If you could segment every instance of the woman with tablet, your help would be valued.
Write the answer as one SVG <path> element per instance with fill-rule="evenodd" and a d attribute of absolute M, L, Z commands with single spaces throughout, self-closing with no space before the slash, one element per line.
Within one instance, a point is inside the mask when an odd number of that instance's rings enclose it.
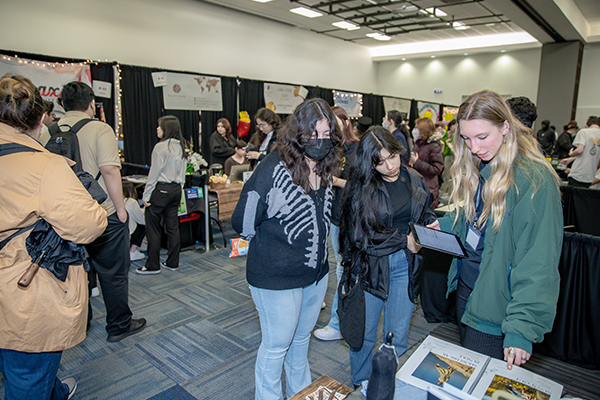
<path fill-rule="evenodd" d="M 393 332 L 394 336 L 393 343 L 399 356 L 404 353 L 407 347 L 409 325 L 418 294 L 420 257 L 415 254 L 419 249 L 409 231 L 409 223 L 429 224 L 436 220 L 431 207 L 433 198 L 422 176 L 417 172 L 401 163 L 401 157 L 407 151 L 388 130 L 380 126 L 373 126 L 368 129 L 359 142 L 354 161 L 351 165 L 341 210 L 340 244 L 345 276 L 359 274 L 362 278 L 362 286 L 365 292 L 365 332 L 362 347 L 358 350 L 350 350 L 351 373 L 353 384 L 366 386 L 371 372 L 373 348 L 376 340 L 378 323 L 383 310 L 384 315 L 383 328 L 384 333 Z"/>
<path fill-rule="evenodd" d="M 495 92 L 483 91 L 471 95 L 460 107 L 457 115 L 458 127 L 454 142 L 456 160 L 451 170 L 454 188 L 451 194 L 451 202 L 459 212 L 452 212 L 429 226 L 459 235 L 469 256 L 459 261 L 453 259 L 448 278 L 448 293 L 457 290 L 457 314 L 463 346 L 484 354 L 507 361 L 507 367 L 524 364 L 531 356 L 533 343 L 541 342 L 545 333 L 551 330 L 555 314 L 559 290 L 558 264 L 562 246 L 563 220 L 558 177 L 540 151 L 531 130 L 514 117 L 504 100 Z"/>

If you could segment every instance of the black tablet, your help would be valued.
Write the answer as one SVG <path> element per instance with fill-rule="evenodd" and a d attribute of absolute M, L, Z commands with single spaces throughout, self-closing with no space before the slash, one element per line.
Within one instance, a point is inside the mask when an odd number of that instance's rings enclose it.
<path fill-rule="evenodd" d="M 450 254 L 457 257 L 466 258 L 467 254 L 465 249 L 459 238 L 455 235 L 450 233 L 444 232 L 413 223 L 409 223 L 410 228 L 416 241 L 420 246 L 434 250 Z"/>

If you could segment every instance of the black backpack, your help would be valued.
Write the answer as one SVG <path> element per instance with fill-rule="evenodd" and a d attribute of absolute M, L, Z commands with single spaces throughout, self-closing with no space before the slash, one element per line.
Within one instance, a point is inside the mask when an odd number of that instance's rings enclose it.
<path fill-rule="evenodd" d="M 59 126 L 56 122 L 51 124 L 48 129 L 50 134 L 50 138 L 45 147 L 49 151 L 56 154 L 64 156 L 72 160 L 76 163 L 72 168 L 76 173 L 83 170 L 78 140 L 77 133 L 82 127 L 93 119 L 82 119 L 72 126 L 64 125 Z M 69 128 L 66 131 L 61 129 L 65 127 Z"/>

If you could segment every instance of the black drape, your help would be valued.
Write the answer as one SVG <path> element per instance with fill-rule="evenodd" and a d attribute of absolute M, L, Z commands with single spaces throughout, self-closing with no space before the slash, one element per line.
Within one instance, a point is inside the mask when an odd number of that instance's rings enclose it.
<path fill-rule="evenodd" d="M 560 277 L 560 293 L 557 308 L 557 312 L 552 331 L 546 334 L 542 343 L 535 346 L 534 350 L 558 359 L 587 368 L 600 369 L 600 329 L 598 328 L 600 319 L 600 269 L 598 264 L 600 259 L 600 237 L 565 231 L 559 267 Z"/>
<path fill-rule="evenodd" d="M 237 79 L 233 77 L 221 77 L 221 81 L 223 108 L 223 112 L 213 111 L 202 111 L 201 114 L 202 127 L 201 136 L 202 147 L 201 152 L 203 156 L 208 163 L 212 163 L 211 156 L 210 143 L 209 143 L 211 134 L 216 131 L 216 124 L 218 120 L 223 117 L 230 122 L 232 130 L 232 136 L 237 137 L 237 123 L 238 119 L 237 102 L 238 88 L 237 83 Z M 247 140 L 250 138 L 246 137 L 243 139 Z"/>
<path fill-rule="evenodd" d="M 562 186 L 563 214 L 564 222 L 564 226 L 575 225 L 574 231 L 591 235 L 600 236 L 600 215 L 597 211 L 600 200 L 600 190 L 573 187 L 571 186 Z"/>
<path fill-rule="evenodd" d="M 325 88 L 309 86 L 304 86 L 309 92 L 306 99 L 315 98 L 320 98 L 324 100 L 332 107 L 335 105 L 334 102 L 333 90 Z"/>
<path fill-rule="evenodd" d="M 248 135 L 244 139 L 247 143 L 256 130 L 254 117 L 259 108 L 265 107 L 264 92 L 264 82 L 255 80 L 244 79 L 240 79 L 239 92 L 239 110 L 248 112 L 251 122 L 250 129 Z"/>
<path fill-rule="evenodd" d="M 376 124 L 381 121 L 385 115 L 385 109 L 383 100 L 382 96 L 371 94 L 363 94 L 363 107 L 362 112 L 363 116 L 366 116 L 371 118 L 374 124 Z"/>
<path fill-rule="evenodd" d="M 456 299 L 455 292 L 452 292 L 448 298 L 446 298 L 448 273 L 453 257 L 448 254 L 424 248 L 421 251 L 423 258 L 421 281 L 421 304 L 425 318 L 429 323 L 448 322 L 456 323 Z"/>
<path fill-rule="evenodd" d="M 415 120 L 419 118 L 418 101 L 412 98 L 411 102 L 409 116 L 409 125 L 412 130 L 415 126 Z"/>
<path fill-rule="evenodd" d="M 178 110 L 164 110 L 162 87 L 155 87 L 150 73 L 160 71 L 157 69 L 135 66 L 121 65 L 122 113 L 125 161 L 133 164 L 149 165 L 151 160 L 151 152 L 158 139 L 156 132 L 158 118 L 165 115 L 172 115 L 179 118 L 184 138 L 191 141 L 195 149 L 199 149 L 199 123 L 200 119 L 198 111 Z"/>
<path fill-rule="evenodd" d="M 106 118 L 106 123 L 115 129 L 115 122 L 116 118 L 115 111 L 115 99 L 114 92 L 115 84 L 114 63 L 101 63 L 95 64 L 90 64 L 91 75 L 93 81 L 102 81 L 110 83 L 112 89 L 110 98 L 105 98 L 96 96 L 95 100 L 96 104 L 101 103 L 103 104 L 104 113 Z M 100 118 L 98 114 L 95 117 Z"/>

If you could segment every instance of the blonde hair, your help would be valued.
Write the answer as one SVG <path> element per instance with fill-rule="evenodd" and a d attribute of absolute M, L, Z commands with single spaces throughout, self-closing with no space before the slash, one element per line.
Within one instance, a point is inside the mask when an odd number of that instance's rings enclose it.
<path fill-rule="evenodd" d="M 557 186 L 560 182 L 558 176 L 548 161 L 544 158 L 530 129 L 513 116 L 505 101 L 497 93 L 490 91 L 481 91 L 471 95 L 462 103 L 456 117 L 458 124 L 454 141 L 455 153 L 455 161 L 450 170 L 454 186 L 450 199 L 458 211 L 459 200 L 465 200 L 462 209 L 468 222 L 473 222 L 476 214 L 476 199 L 480 176 L 480 168 L 481 159 L 472 153 L 466 145 L 460 133 L 460 121 L 481 119 L 490 122 L 502 131 L 507 121 L 508 131 L 501 146 L 494 158 L 489 162 L 490 176 L 483 186 L 482 195 L 484 206 L 477 224 L 480 228 L 489 222 L 493 221 L 492 227 L 496 232 L 500 229 L 506 209 L 506 194 L 515 183 L 514 178 L 514 164 L 531 166 L 523 169 L 530 176 L 536 192 L 541 181 L 542 172 L 545 168 L 552 176 Z M 455 222 L 459 218 L 457 212 Z"/>

